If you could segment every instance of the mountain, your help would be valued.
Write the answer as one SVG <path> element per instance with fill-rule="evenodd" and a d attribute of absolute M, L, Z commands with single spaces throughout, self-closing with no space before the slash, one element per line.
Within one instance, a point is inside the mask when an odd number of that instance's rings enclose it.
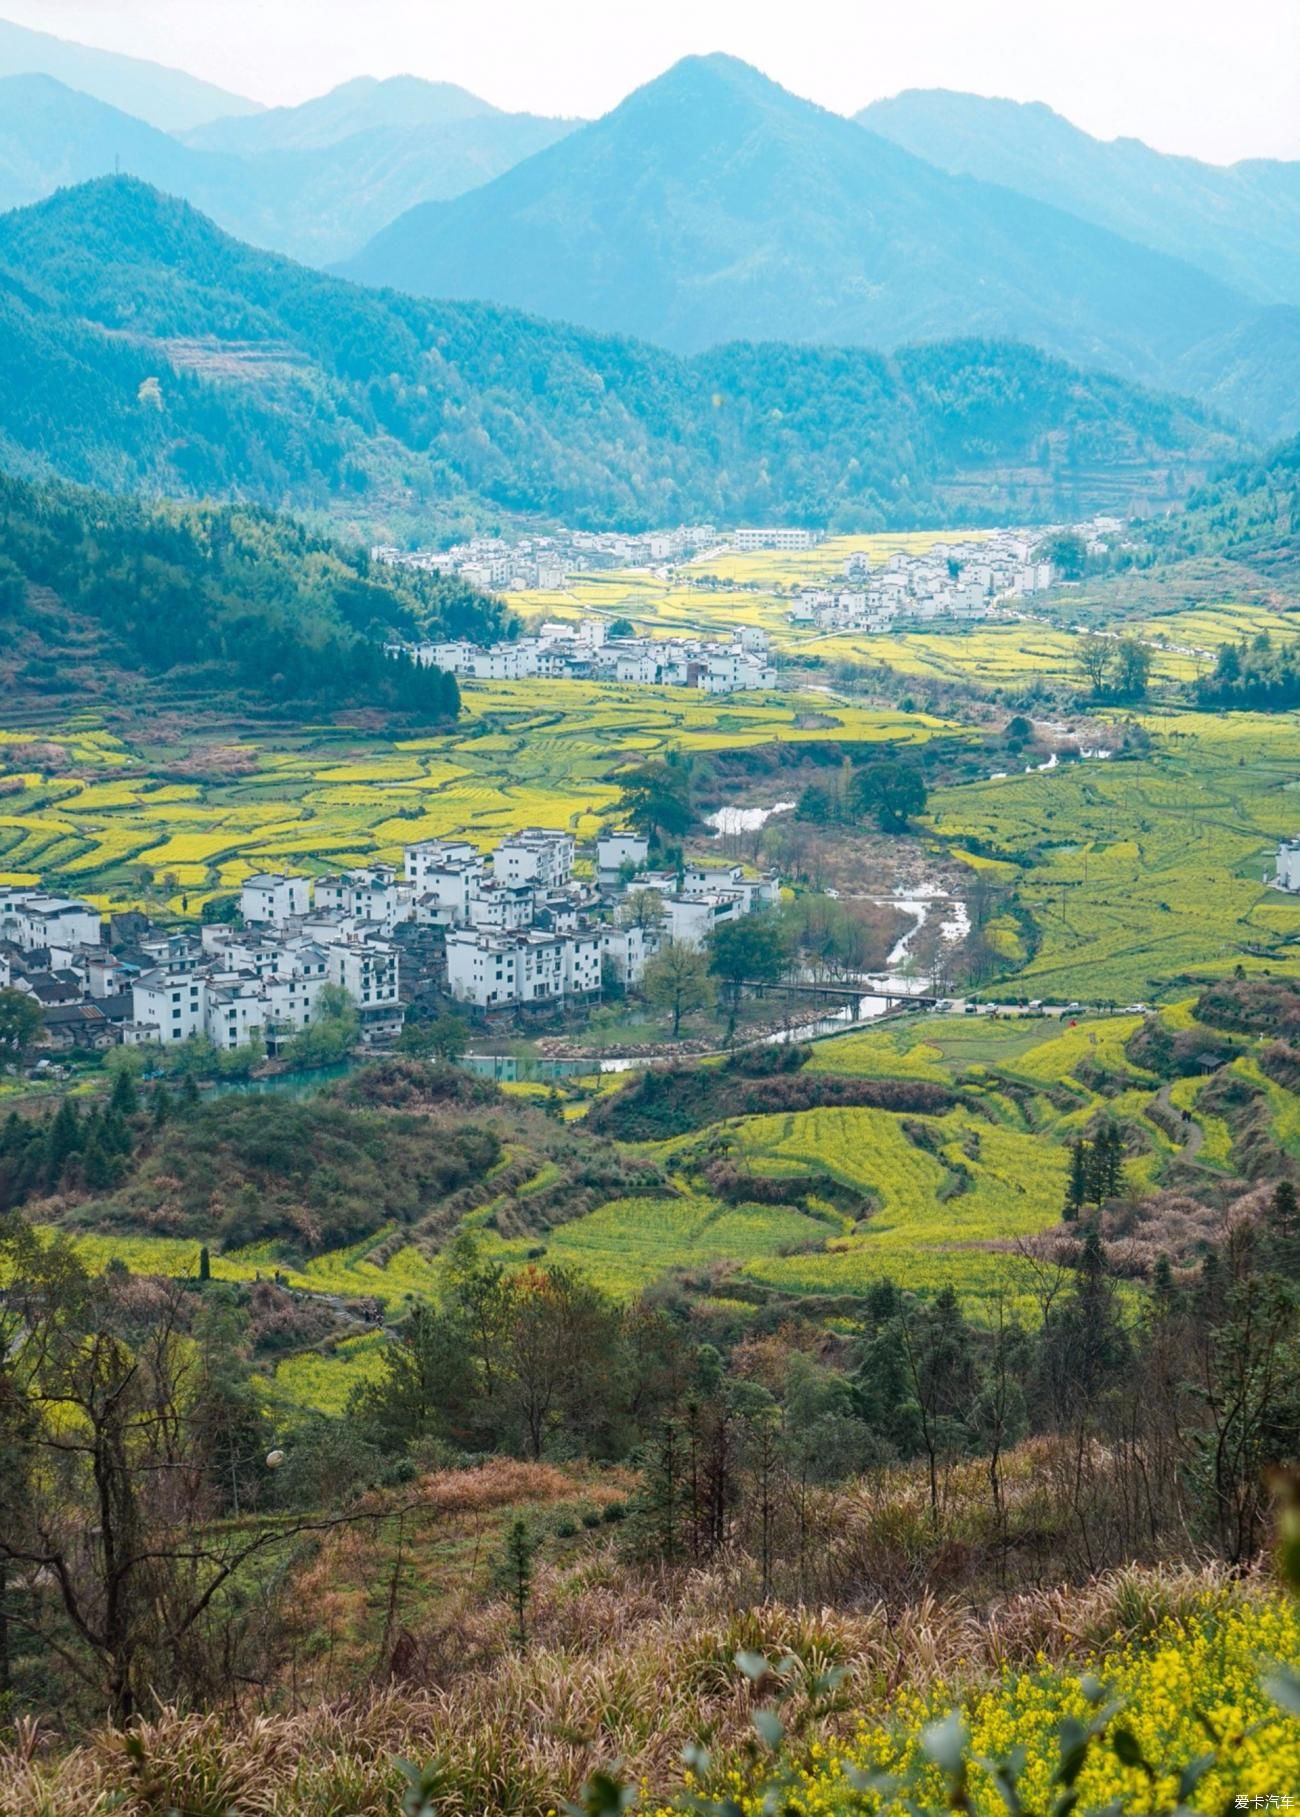
<path fill-rule="evenodd" d="M 239 244 L 191 208 L 127 177 L 89 183 L 0 218 L 0 460 L 23 471 L 160 494 L 236 497 L 314 507 L 373 532 L 429 531 L 506 511 L 537 513 L 579 524 L 632 526 L 704 518 L 727 522 L 764 519 L 864 528 L 998 518 L 1031 521 L 1103 508 L 1164 508 L 1241 443 L 1196 406 L 1068 365 L 1024 346 L 966 340 L 883 355 L 860 349 L 735 344 L 688 361 L 625 338 L 601 336 L 488 306 L 428 301 L 366 290 Z"/>
<path fill-rule="evenodd" d="M 1252 159 L 1226 167 L 1159 153 L 1136 139 L 1097 140 L 1045 106 L 942 90 L 911 90 L 872 104 L 855 117 L 863 126 L 949 173 L 1001 184 L 1151 247 L 1193 263 L 1260 302 L 1300 304 L 1300 163 Z"/>
<path fill-rule="evenodd" d="M 258 104 L 180 71 L 150 62 L 77 44 L 0 19 L 0 75 L 45 74 L 164 130 L 186 129 L 220 116 L 255 114 Z"/>
<path fill-rule="evenodd" d="M 440 128 L 498 114 L 497 108 L 455 85 L 402 76 L 382 80 L 361 76 L 303 104 L 266 109 L 254 115 L 241 114 L 210 121 L 181 135 L 190 145 L 247 156 L 267 151 L 321 149 L 363 131 L 399 127 Z"/>
<path fill-rule="evenodd" d="M 0 78 L 0 210 L 39 200 L 61 187 L 120 170 L 189 200 L 241 238 L 316 263 L 327 263 L 356 248 L 376 226 L 429 196 L 451 196 L 488 179 L 568 130 L 567 123 L 487 111 L 439 126 L 377 126 L 315 149 L 277 150 L 243 156 L 186 143 L 50 77 L 40 74 Z M 255 127 L 267 116 L 257 115 L 235 123 Z"/>
<path fill-rule="evenodd" d="M 1077 361 L 1164 383 L 1188 348 L 1249 315 L 1250 303 L 1203 272 L 1005 188 L 950 176 L 884 139 L 796 97 L 734 58 L 689 57 L 595 122 L 455 202 L 422 205 L 396 220 L 341 269 L 350 277 L 427 294 L 490 300 L 605 330 L 641 335 L 686 353 L 739 337 L 885 346 L 963 333 L 1023 339 Z"/>

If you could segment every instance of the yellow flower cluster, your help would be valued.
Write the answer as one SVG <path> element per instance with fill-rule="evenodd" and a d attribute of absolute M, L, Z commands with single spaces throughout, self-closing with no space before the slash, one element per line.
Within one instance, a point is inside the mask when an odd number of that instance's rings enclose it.
<path fill-rule="evenodd" d="M 863 1715 L 853 1735 L 839 1745 L 815 1741 L 798 1754 L 783 1808 L 802 1817 L 889 1817 L 906 1809 L 946 1809 L 947 1789 L 941 1773 L 923 1758 L 922 1729 L 957 1706 L 970 1732 L 970 1807 L 981 1817 L 1005 1812 L 1005 1804 L 988 1771 L 974 1762 L 1024 1753 L 1017 1786 L 1025 1810 L 1048 1809 L 1061 1789 L 1050 1784 L 1060 1757 L 1059 1729 L 1066 1716 L 1088 1725 L 1098 1715 L 1084 1688 L 1091 1674 L 1122 1709 L 1090 1750 L 1077 1784 L 1080 1814 L 1099 1811 L 1119 1800 L 1124 1811 L 1145 1814 L 1170 1811 L 1178 1804 L 1178 1772 L 1212 1750 L 1218 1757 L 1182 1807 L 1209 1813 L 1255 1808 L 1300 1808 L 1300 1721 L 1279 1709 L 1261 1688 L 1260 1677 L 1272 1664 L 1300 1662 L 1300 1613 L 1292 1602 L 1274 1601 L 1224 1603 L 1208 1596 L 1192 1614 L 1166 1621 L 1151 1640 L 1106 1650 L 1077 1672 L 1062 1671 L 1040 1655 L 1032 1670 L 1007 1675 L 992 1687 L 963 1695 L 959 1687 L 942 1683 L 901 1692 L 877 1720 Z M 749 1817 L 762 1817 L 765 1788 L 732 1772 L 724 1789 Z M 1110 1733 L 1123 1726 L 1133 1734 L 1153 1775 L 1140 1765 L 1124 1766 L 1110 1744 Z M 863 1783 L 878 1774 L 906 1780 L 896 1796 Z"/>

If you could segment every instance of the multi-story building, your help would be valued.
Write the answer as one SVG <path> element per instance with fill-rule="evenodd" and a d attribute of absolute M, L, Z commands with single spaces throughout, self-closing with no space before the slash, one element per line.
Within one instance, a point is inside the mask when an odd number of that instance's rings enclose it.
<path fill-rule="evenodd" d="M 245 923 L 283 927 L 292 919 L 306 914 L 311 905 L 312 896 L 311 881 L 307 876 L 276 873 L 254 875 L 245 881 L 241 890 L 240 910 Z"/>
<path fill-rule="evenodd" d="M 28 952 L 44 948 L 66 952 L 74 948 L 100 946 L 103 931 L 99 912 L 88 903 L 27 888 L 0 888 L 0 938 Z"/>
<path fill-rule="evenodd" d="M 648 855 L 648 842 L 646 837 L 629 829 L 617 829 L 601 835 L 597 842 L 597 882 L 604 888 L 613 887 L 618 881 L 626 866 L 631 866 L 634 872 L 644 866 Z"/>
<path fill-rule="evenodd" d="M 576 846 L 574 836 L 563 830 L 533 827 L 521 830 L 497 847 L 494 859 L 494 876 L 510 883 L 525 883 L 544 888 L 562 887 L 572 878 Z"/>
<path fill-rule="evenodd" d="M 1276 883 L 1282 889 L 1292 892 L 1300 892 L 1300 836 L 1279 843 L 1277 856 Z"/>
<path fill-rule="evenodd" d="M 152 1039 L 165 1045 L 206 1033 L 208 981 L 194 972 L 173 972 L 158 970 L 144 974 L 133 986 L 132 1022 L 138 1033 L 131 1038 L 140 1041 Z"/>

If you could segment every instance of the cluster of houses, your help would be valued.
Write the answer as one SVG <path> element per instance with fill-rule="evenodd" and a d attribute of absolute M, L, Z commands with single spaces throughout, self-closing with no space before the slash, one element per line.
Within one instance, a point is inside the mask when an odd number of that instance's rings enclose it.
<path fill-rule="evenodd" d="M 845 563 L 845 587 L 806 589 L 796 595 L 790 616 L 793 623 L 812 623 L 825 630 L 888 631 L 902 621 L 985 618 L 1007 600 L 1044 590 L 1053 583 L 1052 563 L 1034 558 L 1034 540 L 1018 532 L 996 532 L 986 537 L 934 543 L 922 553 L 896 552 L 882 565 L 871 567 L 865 553 L 853 553 Z"/>
<path fill-rule="evenodd" d="M 390 654 L 405 653 L 421 664 L 480 680 L 501 681 L 537 678 L 585 680 L 690 688 L 716 694 L 777 686 L 766 633 L 753 627 L 738 628 L 729 639 L 612 637 L 608 620 L 587 617 L 575 625 L 558 621 L 544 622 L 534 634 L 482 647 L 462 640 L 387 646 Z"/>
<path fill-rule="evenodd" d="M 190 932 L 157 928 L 141 913 L 102 917 L 91 904 L 32 890 L 0 891 L 0 986 L 30 993 L 41 1005 L 47 1044 L 59 1048 L 173 1043 L 200 1035 L 226 1051 L 260 1038 L 271 1049 L 311 1023 L 326 985 L 342 987 L 356 1007 L 363 1040 L 379 1041 L 400 1031 L 403 1013 L 398 992 L 398 952 L 382 937 L 364 888 L 341 879 L 318 879 L 316 901 L 306 878 L 256 877 L 246 883 L 241 900 L 243 927 L 218 922 Z"/>
<path fill-rule="evenodd" d="M 811 549 L 823 540 L 822 532 L 790 527 L 742 527 L 723 532 L 709 522 L 646 532 L 590 532 L 561 528 L 549 534 L 524 536 L 510 542 L 498 537 L 479 537 L 441 549 L 404 550 L 392 545 L 375 545 L 370 551 L 372 562 L 458 576 L 484 589 L 498 592 L 563 591 L 572 575 L 608 570 L 665 570 L 707 552 L 730 550 L 743 553 L 762 550 L 801 551 Z"/>
<path fill-rule="evenodd" d="M 776 903 L 780 890 L 776 875 L 749 876 L 739 864 L 690 863 L 680 871 L 649 871 L 647 841 L 631 830 L 610 831 L 599 838 L 590 879 L 575 876 L 576 841 L 567 830 L 527 827 L 486 853 L 464 840 L 427 841 L 404 848 L 402 868 L 379 864 L 328 876 L 276 873 L 253 875 L 241 887 L 239 920 L 182 930 L 159 928 L 137 912 L 102 917 L 92 904 L 30 888 L 0 889 L 0 986 L 30 993 L 41 1006 L 46 1044 L 54 1048 L 163 1045 L 203 1036 L 222 1051 L 258 1040 L 272 1053 L 315 1019 L 326 986 L 341 987 L 355 1008 L 363 1042 L 385 1042 L 400 1033 L 408 1003 L 425 988 L 489 1017 L 542 1004 L 558 1007 L 596 997 L 610 980 L 635 988 L 649 958 L 666 939 L 699 947 L 719 924 Z"/>
<path fill-rule="evenodd" d="M 639 984 L 647 961 L 666 939 L 699 948 L 719 924 L 776 904 L 780 881 L 774 873 L 752 878 L 736 864 L 689 863 L 680 871 L 647 871 L 648 843 L 640 834 L 620 829 L 597 839 L 593 879 L 575 879 L 576 843 L 569 833 L 535 827 L 513 835 L 488 859 L 468 842 L 428 842 L 405 849 L 404 872 L 415 893 L 413 912 L 445 928 L 446 988 L 451 999 L 486 1014 L 597 994 L 609 977 L 625 988 Z M 644 909 L 648 896 L 654 897 L 654 915 L 624 912 L 630 896 Z"/>
<path fill-rule="evenodd" d="M 594 532 L 560 529 L 551 534 L 522 537 L 510 543 L 500 538 L 479 537 L 441 550 L 420 549 L 408 552 L 387 544 L 373 547 L 370 555 L 375 562 L 458 576 L 484 589 L 500 592 L 564 590 L 572 574 L 615 569 L 651 569 L 670 566 L 718 545 L 720 535 L 713 524 L 697 524 L 643 533 Z"/>

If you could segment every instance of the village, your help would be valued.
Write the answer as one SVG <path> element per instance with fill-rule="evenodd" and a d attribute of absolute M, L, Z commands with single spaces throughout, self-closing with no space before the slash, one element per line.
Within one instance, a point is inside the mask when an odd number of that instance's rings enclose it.
<path fill-rule="evenodd" d="M 390 655 L 405 653 L 419 663 L 478 680 L 503 681 L 536 678 L 603 681 L 637 685 L 691 688 L 714 694 L 776 687 L 777 679 L 766 633 L 755 627 L 738 628 L 729 640 L 612 636 L 609 621 L 589 616 L 576 624 L 548 620 L 534 633 L 484 647 L 461 641 L 386 646 Z"/>
<path fill-rule="evenodd" d="M 28 887 L 0 890 L 0 987 L 27 994 L 41 1007 L 42 1047 L 55 1051 L 130 1046 L 159 1049 L 199 1038 L 223 1054 L 258 1046 L 274 1057 L 327 1007 L 343 1003 L 356 1018 L 361 1044 L 382 1046 L 398 1038 L 408 1013 L 425 1016 L 450 1003 L 476 1024 L 536 1018 L 591 1003 L 609 989 L 636 989 L 649 959 L 667 942 L 700 949 L 717 925 L 775 905 L 780 895 L 776 874 L 749 875 L 741 864 L 686 861 L 676 870 L 650 870 L 647 839 L 627 828 L 602 832 L 590 852 L 590 878 L 576 876 L 577 842 L 567 830 L 534 827 L 519 830 L 486 855 L 467 840 L 427 841 L 405 847 L 401 869 L 383 863 L 331 875 L 261 874 L 246 878 L 230 919 L 205 921 L 199 928 L 158 926 L 136 910 L 102 916 L 87 902 Z"/>
<path fill-rule="evenodd" d="M 814 625 L 822 631 L 888 632 L 901 621 L 980 620 L 1007 609 L 1008 603 L 1050 588 L 1061 578 L 1051 561 L 1040 553 L 1048 533 L 994 531 L 984 536 L 934 543 L 922 552 L 895 552 L 881 565 L 871 565 L 862 553 L 851 554 L 844 563 L 845 587 L 804 588 L 796 594 L 790 612 L 791 624 Z M 1098 517 L 1076 530 L 1089 554 L 1102 553 L 1123 526 L 1118 519 Z"/>
<path fill-rule="evenodd" d="M 874 565 L 865 550 L 855 550 L 842 560 L 843 583 L 792 588 L 774 581 L 771 592 L 789 595 L 789 623 L 824 633 L 887 633 L 898 626 L 1019 616 L 1018 603 L 1067 579 L 1049 557 L 1055 537 L 1073 537 L 1085 556 L 1104 555 L 1124 533 L 1122 519 L 1099 515 L 1079 525 L 983 532 L 896 551 Z M 779 680 L 768 633 L 755 625 L 737 626 L 721 637 L 703 631 L 657 636 L 636 633 L 631 620 L 609 615 L 535 623 L 526 634 L 487 646 L 452 640 L 388 645 L 388 652 L 477 681 L 568 679 L 696 689 L 715 694 L 774 688 Z M 513 542 L 484 536 L 442 551 L 375 546 L 370 558 L 382 563 L 451 574 L 498 593 L 560 592 L 583 573 L 605 570 L 650 571 L 678 586 L 713 589 L 714 576 L 693 568 L 700 554 L 805 553 L 825 541 L 821 532 L 789 527 L 741 527 L 722 535 L 710 523 L 648 533 L 558 531 Z"/>

